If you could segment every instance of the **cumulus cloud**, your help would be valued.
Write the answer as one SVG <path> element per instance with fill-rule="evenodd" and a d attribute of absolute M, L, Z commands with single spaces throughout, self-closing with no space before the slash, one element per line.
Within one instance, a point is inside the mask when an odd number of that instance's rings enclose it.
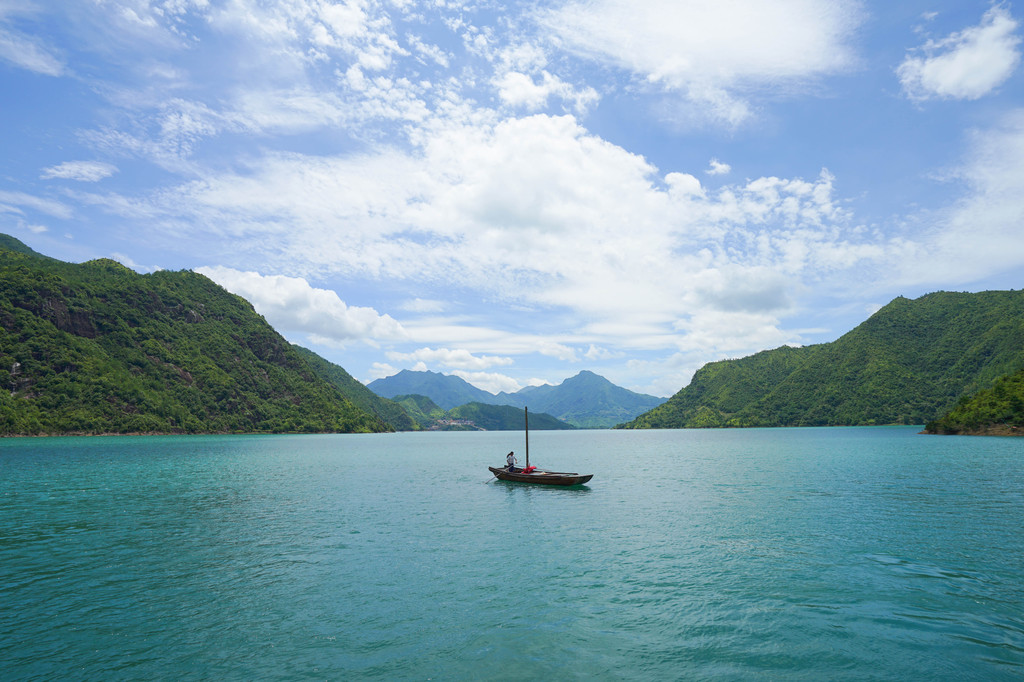
<path fill-rule="evenodd" d="M 911 53 L 896 70 L 905 94 L 912 99 L 919 100 L 938 98 L 975 100 L 987 95 L 1007 80 L 1020 63 L 1020 37 L 1015 34 L 1018 24 L 1005 6 L 995 5 L 985 13 L 980 24 L 938 40 L 930 40 L 922 47 Z"/>
<path fill-rule="evenodd" d="M 374 362 L 371 366 L 369 374 L 371 381 L 377 379 L 388 377 L 398 373 L 398 369 L 386 363 Z"/>
<path fill-rule="evenodd" d="M 725 175 L 731 173 L 731 165 L 722 162 L 715 158 L 712 158 L 709 163 L 709 167 L 705 172 L 709 175 Z"/>
<path fill-rule="evenodd" d="M 514 393 L 524 388 L 518 381 L 508 376 L 498 373 L 476 372 L 470 372 L 459 370 L 452 373 L 477 387 L 494 394 L 505 392 Z"/>
<path fill-rule="evenodd" d="M 551 97 L 556 96 L 571 104 L 574 111 L 583 112 L 599 98 L 594 88 L 587 87 L 579 90 L 546 71 L 540 71 L 536 81 L 533 76 L 516 71 L 509 71 L 494 80 L 494 84 L 497 88 L 502 101 L 511 107 L 520 107 L 528 111 L 536 111 L 546 108 Z"/>
<path fill-rule="evenodd" d="M 67 179 L 85 182 L 96 182 L 111 176 L 119 170 L 114 166 L 108 163 L 87 161 L 70 161 L 42 170 L 41 179 Z"/>
<path fill-rule="evenodd" d="M 848 68 L 855 60 L 849 38 L 860 20 L 857 5 L 804 0 L 765 3 L 735 0 L 569 1 L 556 11 L 472 25 L 493 9 L 435 2 L 416 6 L 354 0 L 333 3 L 175 0 L 164 13 L 138 6 L 135 36 L 160 29 L 189 46 L 190 60 L 175 60 L 174 88 L 118 92 L 110 97 L 134 124 L 80 136 L 100 150 L 147 158 L 186 177 L 142 197 L 76 193 L 80 199 L 209 249 L 207 275 L 250 300 L 277 328 L 339 343 L 403 341 L 417 350 L 394 355 L 390 361 L 451 367 L 497 388 L 512 379 L 486 371 L 524 355 L 538 354 L 567 363 L 609 358 L 606 348 L 722 352 L 790 340 L 778 327 L 800 288 L 817 284 L 884 249 L 852 232 L 832 175 L 807 178 L 766 177 L 726 182 L 730 165 L 711 158 L 708 168 L 664 168 L 589 131 L 581 117 L 599 98 L 583 80 L 630 74 L 630 90 L 670 92 L 721 123 L 739 124 L 755 110 L 763 87 L 776 94 Z M 402 305 L 403 325 L 372 308 L 349 307 L 333 292 L 308 285 L 334 276 L 408 289 L 423 297 Z M 443 49 L 414 33 L 434 12 L 450 15 Z M 44 178 L 102 180 L 103 168 L 63 164 L 44 170 Z M 221 49 L 233 56 L 215 69 L 189 74 L 189 65 L 219 55 Z M 220 136 L 231 152 L 222 156 L 210 141 Z M 248 268 L 307 277 L 261 276 Z M 327 130 L 316 148 L 307 133 Z M 696 176 L 715 176 L 714 187 L 704 187 Z M 543 36 L 533 35 L 537 16 L 546 28 Z M 530 25 L 514 37 L 497 33 Z M 372 371 L 395 373 L 383 363 Z M 531 320 L 517 328 L 519 313 Z"/>
<path fill-rule="evenodd" d="M 368 307 L 349 306 L 340 299 L 336 292 L 312 287 L 305 279 L 285 276 L 264 276 L 254 272 L 244 272 L 221 266 L 196 268 L 196 272 L 205 275 L 229 291 L 249 300 L 260 314 L 266 317 L 273 326 L 286 332 L 303 332 L 323 343 L 341 345 L 350 341 L 360 341 L 372 344 L 382 341 L 407 338 L 407 334 L 401 325 L 388 315 L 382 315 Z"/>
<path fill-rule="evenodd" d="M 849 229 L 850 216 L 836 197 L 835 178 L 826 171 L 813 179 L 762 177 L 707 190 L 692 174 L 664 173 L 642 158 L 587 132 L 573 116 L 534 115 L 476 127 L 451 126 L 437 130 L 417 152 L 383 149 L 375 154 L 339 157 L 274 154 L 264 156 L 240 173 L 211 176 L 156 195 L 145 211 L 150 215 L 166 214 L 173 230 L 231 238 L 237 252 L 217 258 L 257 259 L 266 268 L 416 283 L 456 293 L 463 290 L 511 307 L 549 315 L 561 335 L 518 337 L 478 319 L 405 321 L 404 329 L 420 344 L 429 344 L 432 362 L 441 362 L 453 338 L 467 352 L 465 369 L 482 370 L 471 363 L 495 361 L 487 353 L 537 353 L 576 363 L 591 347 L 676 348 L 680 328 L 691 334 L 722 318 L 694 318 L 689 311 L 700 306 L 754 321 L 732 326 L 759 337 L 747 346 L 778 340 L 777 322 L 792 307 L 793 291 L 810 283 L 842 283 L 833 274 L 878 257 L 887 247 Z M 271 279 L 232 272 L 229 289 L 250 280 L 247 296 L 280 318 L 282 328 L 306 329 L 329 314 L 296 320 L 297 311 L 315 307 L 307 301 L 271 305 L 267 291 L 286 284 L 312 297 L 305 280 Z M 422 316 L 439 313 L 436 297 L 407 307 Z M 391 332 L 343 330 L 337 337 L 388 336 Z"/>
<path fill-rule="evenodd" d="M 798 85 L 810 79 L 846 70 L 856 61 L 849 43 L 861 19 L 858 3 L 834 3 L 821 0 L 789 0 L 767 3 L 756 0 L 657 0 L 640 3 L 629 0 L 570 1 L 559 9 L 541 14 L 541 20 L 560 41 L 577 53 L 624 68 L 646 81 L 682 93 L 709 117 L 733 126 L 741 123 L 752 114 L 747 95 L 769 85 L 776 92 L 787 83 Z"/>

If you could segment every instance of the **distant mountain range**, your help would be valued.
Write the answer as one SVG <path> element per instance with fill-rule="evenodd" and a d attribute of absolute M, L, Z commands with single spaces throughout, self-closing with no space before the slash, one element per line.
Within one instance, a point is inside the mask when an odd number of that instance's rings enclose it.
<path fill-rule="evenodd" d="M 403 370 L 394 375 L 370 382 L 366 387 L 381 397 L 392 399 L 404 395 L 421 395 L 427 397 L 443 410 L 448 410 L 460 405 L 472 402 L 479 402 L 487 404 L 500 404 L 495 401 L 495 395 L 471 385 L 460 377 L 428 371 Z"/>
<path fill-rule="evenodd" d="M 399 396 L 420 395 L 430 398 L 437 406 L 446 411 L 470 403 L 511 406 L 520 408 L 528 407 L 531 413 L 546 413 L 577 428 L 608 428 L 627 421 L 665 401 L 661 398 L 633 392 L 618 386 L 591 371 L 584 371 L 556 386 L 547 385 L 527 387 L 517 392 L 493 394 L 473 386 L 459 377 L 426 371 L 403 370 L 393 376 L 373 381 L 366 386 L 383 398 L 395 398 Z"/>
<path fill-rule="evenodd" d="M 429 398 L 418 393 L 404 396 L 395 396 L 394 399 L 417 424 L 420 429 L 429 430 L 486 430 L 493 431 L 524 430 L 525 426 L 524 410 L 513 406 L 488 404 L 473 402 L 458 406 L 446 411 Z M 531 411 L 529 425 L 531 430 L 566 430 L 574 427 L 545 413 L 538 413 Z"/>
<path fill-rule="evenodd" d="M 977 293 L 937 292 L 914 300 L 898 297 L 847 334 L 833 342 L 797 348 L 784 347 L 733 360 L 709 363 L 696 372 L 691 382 L 663 404 L 626 424 L 625 428 L 667 428 L 905 424 L 924 424 L 940 417 L 960 401 L 1024 367 L 1024 291 L 993 291 Z M 937 431 L 955 432 L 959 423 L 935 427 Z M 1004 393 L 1021 384 L 1004 383 Z"/>

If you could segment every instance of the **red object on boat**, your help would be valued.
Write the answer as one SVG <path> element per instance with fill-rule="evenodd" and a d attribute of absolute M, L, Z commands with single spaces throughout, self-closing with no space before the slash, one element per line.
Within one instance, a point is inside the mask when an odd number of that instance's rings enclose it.
<path fill-rule="evenodd" d="M 531 473 L 538 467 L 534 466 L 528 466 L 523 469 L 524 474 L 525 473 Z"/>

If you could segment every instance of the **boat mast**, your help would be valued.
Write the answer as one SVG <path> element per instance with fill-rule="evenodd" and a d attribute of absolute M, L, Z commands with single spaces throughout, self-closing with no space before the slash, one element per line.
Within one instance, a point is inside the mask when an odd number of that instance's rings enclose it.
<path fill-rule="evenodd" d="M 529 438 L 528 415 L 528 409 L 524 405 L 524 410 L 526 449 L 526 468 L 529 469 Z"/>

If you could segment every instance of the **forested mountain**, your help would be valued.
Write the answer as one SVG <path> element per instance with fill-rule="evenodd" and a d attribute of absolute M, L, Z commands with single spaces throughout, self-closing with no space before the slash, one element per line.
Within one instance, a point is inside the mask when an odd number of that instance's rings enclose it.
<path fill-rule="evenodd" d="M 393 399 L 416 421 L 419 428 L 434 430 L 521 430 L 525 428 L 524 409 L 508 406 L 472 402 L 445 411 L 427 396 L 413 394 L 404 396 L 397 396 Z M 574 427 L 547 414 L 530 411 L 530 430 L 565 430 Z"/>
<path fill-rule="evenodd" d="M 413 394 L 427 396 L 443 409 L 448 410 L 460 405 L 472 402 L 495 404 L 495 395 L 471 385 L 460 377 L 428 371 L 403 370 L 394 375 L 371 382 L 366 386 L 372 391 L 385 398 L 392 398 L 396 396 Z"/>
<path fill-rule="evenodd" d="M 409 416 L 416 424 L 418 428 L 427 429 L 437 424 L 447 413 L 427 396 L 416 394 L 405 395 L 396 396 L 392 399 L 402 407 Z"/>
<path fill-rule="evenodd" d="M 739 359 L 709 363 L 695 373 L 692 381 L 664 404 L 623 426 L 627 428 L 660 428 L 896 424 L 924 424 L 951 409 L 961 397 L 993 385 L 996 380 L 1024 367 L 1024 291 L 996 291 L 973 294 L 938 292 L 913 300 L 899 297 L 835 342 L 798 348 L 784 347 Z"/>
<path fill-rule="evenodd" d="M 525 388 L 514 394 L 500 394 L 499 398 L 505 397 L 510 404 L 547 413 L 578 428 L 609 428 L 632 418 L 663 403 L 665 399 L 634 392 L 616 385 L 595 373 L 585 370 L 555 386 L 545 385 Z"/>
<path fill-rule="evenodd" d="M 72 264 L 41 256 L 11 237 L 0 238 L 0 381 L 7 390 L 0 391 L 0 434 L 117 433 L 324 432 L 377 432 L 391 428 L 379 417 L 359 408 L 309 366 L 303 355 L 268 325 L 244 299 L 231 294 L 204 276 L 191 272 L 157 272 L 142 276 L 109 259 Z"/>
<path fill-rule="evenodd" d="M 369 389 L 364 384 L 353 377 L 343 368 L 328 361 L 312 351 L 297 345 L 292 346 L 314 371 L 329 382 L 344 396 L 361 409 L 377 416 L 394 429 L 400 431 L 411 431 L 417 428 L 414 420 L 398 403 L 381 397 Z"/>
<path fill-rule="evenodd" d="M 994 385 L 960 401 L 951 411 L 940 418 L 927 424 L 926 429 L 927 433 L 978 435 L 1024 435 L 1024 369 L 1013 374 L 997 380 Z"/>
<path fill-rule="evenodd" d="M 480 403 L 470 403 L 449 410 L 447 414 L 448 419 L 470 421 L 478 428 L 491 431 L 521 431 L 525 429 L 524 409 L 511 406 L 486 404 Z M 529 430 L 572 430 L 572 426 L 548 414 L 535 412 L 531 409 L 529 413 Z"/>
<path fill-rule="evenodd" d="M 395 375 L 371 382 L 368 387 L 379 395 L 389 398 L 402 395 L 416 394 L 427 396 L 445 411 L 472 402 L 495 405 L 509 405 L 521 408 L 528 407 L 531 412 L 546 413 L 577 428 L 608 428 L 634 417 L 664 402 L 662 398 L 633 392 L 618 386 L 590 371 L 584 371 L 556 386 L 531 386 L 514 393 L 503 392 L 496 395 L 475 387 L 459 377 L 432 372 L 404 370 Z"/>

